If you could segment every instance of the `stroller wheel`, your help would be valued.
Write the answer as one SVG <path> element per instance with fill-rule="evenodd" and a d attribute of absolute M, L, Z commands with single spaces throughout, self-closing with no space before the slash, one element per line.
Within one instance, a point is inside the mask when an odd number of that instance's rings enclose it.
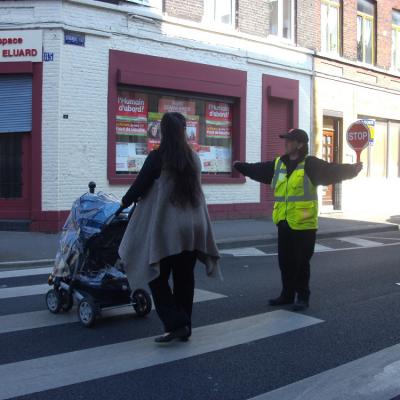
<path fill-rule="evenodd" d="M 141 317 L 145 316 L 150 313 L 150 312 L 152 308 L 152 301 L 150 296 L 145 290 L 141 289 L 136 289 L 132 295 L 133 306 L 137 315 Z"/>
<path fill-rule="evenodd" d="M 60 311 L 61 307 L 61 303 L 57 294 L 54 289 L 51 289 L 47 292 L 46 297 L 46 304 L 49 311 L 53 313 L 57 313 Z"/>
<path fill-rule="evenodd" d="M 94 303 L 90 298 L 84 297 L 85 298 L 81 299 L 78 305 L 78 316 L 81 323 L 86 327 L 90 327 L 94 324 L 97 314 L 97 308 Z"/>

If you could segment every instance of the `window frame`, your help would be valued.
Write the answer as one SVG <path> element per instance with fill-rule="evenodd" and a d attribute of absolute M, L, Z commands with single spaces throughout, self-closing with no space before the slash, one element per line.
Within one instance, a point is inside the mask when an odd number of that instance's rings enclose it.
<path fill-rule="evenodd" d="M 329 11 L 331 8 L 335 8 L 338 10 L 337 23 L 338 28 L 337 33 L 338 43 L 338 47 L 337 51 L 331 50 L 330 38 L 328 35 L 328 41 L 327 46 L 328 50 L 322 51 L 327 54 L 332 54 L 340 56 L 342 53 L 342 0 L 337 1 L 331 0 L 321 0 L 321 9 L 324 3 L 328 8 L 328 22 L 326 27 L 329 35 Z M 322 23 L 321 26 L 321 50 L 322 48 L 322 44 L 324 39 L 322 35 Z M 322 11 L 321 14 L 322 16 Z"/>
<path fill-rule="evenodd" d="M 392 22 L 392 38 L 393 36 L 393 31 L 395 32 L 396 40 L 396 44 L 392 42 L 392 47 L 391 51 L 392 59 L 392 69 L 398 73 L 400 73 L 400 22 L 399 25 L 398 25 Z M 392 10 L 392 21 L 393 19 L 393 13 L 396 12 L 400 14 L 400 11 L 396 10 Z M 396 65 L 396 59 L 394 56 L 396 54 L 399 61 L 399 65 Z"/>
<path fill-rule="evenodd" d="M 166 90 L 181 92 L 185 94 L 195 93 L 202 97 L 206 96 L 231 98 L 234 102 L 232 108 L 233 119 L 232 124 L 232 160 L 244 160 L 246 156 L 246 110 L 247 72 L 243 71 L 172 59 L 133 53 L 129 53 L 117 50 L 110 50 L 108 93 L 108 120 L 107 161 L 107 177 L 110 184 L 131 184 L 137 175 L 133 174 L 121 175 L 116 173 L 116 118 L 118 106 L 118 87 L 127 86 Z M 202 174 L 202 183 L 219 184 L 232 184 L 243 183 L 247 180 L 233 168 L 231 174 Z"/>
<path fill-rule="evenodd" d="M 359 11 L 357 7 L 357 18 L 360 17 L 362 18 L 362 44 L 363 48 L 362 53 L 362 60 L 358 60 L 358 54 L 357 56 L 357 60 L 365 64 L 372 65 L 376 65 L 376 49 L 375 51 L 376 43 L 376 20 L 375 22 L 376 16 L 376 3 L 372 1 L 368 1 L 373 5 L 374 9 L 374 13 L 373 15 L 360 11 Z M 365 20 L 369 20 L 372 24 L 371 32 L 372 34 L 372 62 L 370 63 L 366 61 L 365 62 L 366 56 L 365 43 L 364 38 Z"/>
<path fill-rule="evenodd" d="M 286 39 L 283 35 L 283 0 L 276 0 L 278 4 L 278 32 L 277 34 L 269 33 L 268 36 L 273 38 L 277 38 L 280 40 L 285 41 L 289 43 L 294 43 L 295 39 L 295 8 L 294 6 L 295 0 L 289 0 L 290 2 L 291 19 L 290 23 L 291 29 L 291 37 Z"/>
<path fill-rule="evenodd" d="M 231 4 L 232 13 L 231 18 L 231 23 L 229 24 L 218 21 L 217 22 L 215 18 L 215 14 L 216 2 L 219 0 L 204 0 L 203 23 L 213 26 L 217 26 L 234 29 L 236 28 L 237 22 L 236 18 L 237 12 L 237 7 L 236 0 L 230 0 Z M 213 12 L 210 12 L 210 9 L 213 9 Z"/>

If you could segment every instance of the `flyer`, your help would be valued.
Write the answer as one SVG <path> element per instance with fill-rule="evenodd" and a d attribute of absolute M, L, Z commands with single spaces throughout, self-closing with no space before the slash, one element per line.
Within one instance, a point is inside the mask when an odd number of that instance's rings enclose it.
<path fill-rule="evenodd" d="M 148 113 L 148 124 L 147 135 L 148 141 L 156 142 L 160 142 L 161 140 L 161 132 L 160 127 L 161 119 L 163 114 L 161 113 L 155 113 L 152 112 Z"/>
<path fill-rule="evenodd" d="M 127 91 L 120 91 L 118 94 L 118 109 L 116 117 L 116 133 L 119 135 L 123 135 L 146 136 L 147 128 L 148 98 L 146 94 L 135 93 Z"/>
<path fill-rule="evenodd" d="M 139 172 L 147 156 L 147 152 L 146 143 L 137 143 L 119 142 L 116 146 L 116 172 Z"/>
<path fill-rule="evenodd" d="M 221 102 L 206 102 L 206 137 L 211 138 L 219 138 L 226 139 L 231 138 L 232 134 L 232 114 L 231 107 L 229 104 Z"/>
<path fill-rule="evenodd" d="M 195 101 L 190 101 L 168 97 L 161 97 L 159 101 L 158 109 L 160 113 L 173 112 L 177 112 L 181 113 L 186 116 L 191 115 L 196 115 L 196 105 Z"/>
<path fill-rule="evenodd" d="M 198 143 L 199 133 L 199 116 L 193 115 L 187 117 L 186 125 L 186 129 L 187 139 L 190 144 Z"/>
<path fill-rule="evenodd" d="M 198 152 L 202 165 L 202 171 L 210 173 L 227 173 L 231 172 L 231 150 L 229 147 L 213 146 L 199 146 Z"/>

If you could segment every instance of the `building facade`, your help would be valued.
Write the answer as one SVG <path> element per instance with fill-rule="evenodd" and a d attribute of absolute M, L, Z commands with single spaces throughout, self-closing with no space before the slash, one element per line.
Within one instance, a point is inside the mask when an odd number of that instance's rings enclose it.
<path fill-rule="evenodd" d="M 0 2 L 0 225 L 15 224 L 39 231 L 55 231 L 60 229 L 74 200 L 87 190 L 88 182 L 94 180 L 98 189 L 122 196 L 134 179 L 148 152 L 159 144 L 159 122 L 163 112 L 176 109 L 187 116 L 189 141 L 202 160 L 204 189 L 213 219 L 268 216 L 273 208 L 270 189 L 237 175 L 231 166 L 235 159 L 251 162 L 272 159 L 282 153 L 281 132 L 297 126 L 310 133 L 311 153 L 330 161 L 355 163 L 355 153 L 348 147 L 345 137 L 347 126 L 359 119 L 366 120 L 374 134 L 373 144 L 363 152 L 364 170 L 357 179 L 320 190 L 321 210 L 371 211 L 371 205 L 395 214 L 400 187 L 400 0 L 253 0 L 25 0 Z"/>
<path fill-rule="evenodd" d="M 293 44 L 294 33 L 277 20 L 273 27 L 268 26 L 270 7 L 265 7 L 265 12 L 257 12 L 264 2 L 206 1 L 156 1 L 38 0 L 34 1 L 3 1 L 0 5 L 1 50 L 0 75 L 0 118 L 4 123 L 0 130 L 1 148 L 1 167 L 0 220 L 25 221 L 33 230 L 56 231 L 61 227 L 74 200 L 87 190 L 88 181 L 95 181 L 99 190 L 122 196 L 134 179 L 147 153 L 159 143 L 159 122 L 163 112 L 173 110 L 184 112 L 188 121 L 188 139 L 202 160 L 204 189 L 213 218 L 233 218 L 269 215 L 273 206 L 269 190 L 237 174 L 230 165 L 237 159 L 252 162 L 275 158 L 282 150 L 279 134 L 294 126 L 310 131 L 312 118 L 312 51 Z M 42 59 L 32 58 L 32 50 L 43 51 Z M 34 36 L 37 44 L 29 44 L 27 39 Z M 267 29 L 276 31 L 272 38 Z"/>

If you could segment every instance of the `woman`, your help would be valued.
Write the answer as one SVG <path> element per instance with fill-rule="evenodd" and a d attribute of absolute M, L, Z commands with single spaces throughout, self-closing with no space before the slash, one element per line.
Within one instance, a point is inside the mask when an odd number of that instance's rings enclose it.
<path fill-rule="evenodd" d="M 124 264 L 131 287 L 137 286 L 139 282 L 148 281 L 152 293 L 156 310 L 164 326 L 165 334 L 157 338 L 156 342 L 163 343 L 178 339 L 185 341 L 191 336 L 191 320 L 194 290 L 194 267 L 198 258 L 205 265 L 208 276 L 216 276 L 219 272 L 219 255 L 215 242 L 205 200 L 200 181 L 201 165 L 198 155 L 191 150 L 186 137 L 186 120 L 181 113 L 166 113 L 161 120 L 161 143 L 159 149 L 150 153 L 135 181 L 122 199 L 122 206 L 127 207 L 134 202 L 139 201 L 137 208 L 133 214 L 121 243 L 119 253 Z M 173 290 L 169 287 L 169 277 L 172 272 Z"/>

